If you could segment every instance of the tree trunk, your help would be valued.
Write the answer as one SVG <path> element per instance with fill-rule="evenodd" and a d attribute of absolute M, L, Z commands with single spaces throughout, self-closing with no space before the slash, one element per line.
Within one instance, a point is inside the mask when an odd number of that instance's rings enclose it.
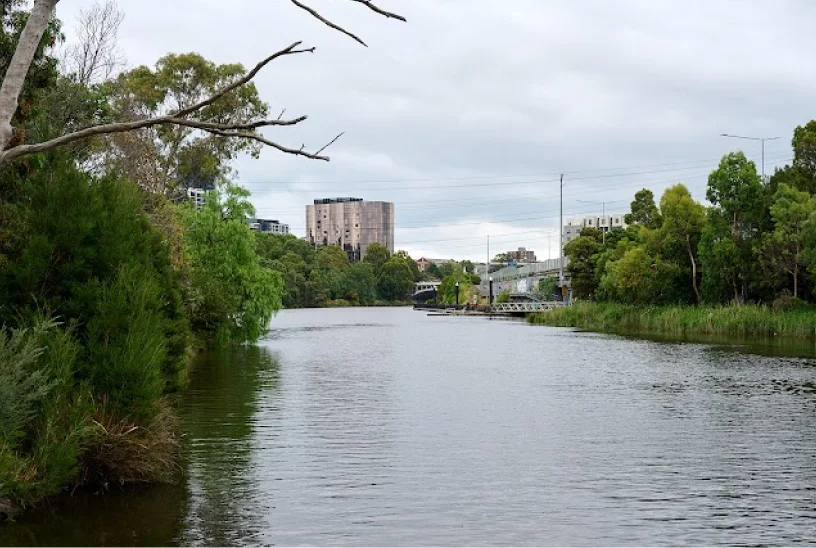
<path fill-rule="evenodd" d="M 0 152 L 4 149 L 12 139 L 14 133 L 11 121 L 17 109 L 20 95 L 27 75 L 43 35 L 48 26 L 58 0 L 35 0 L 33 7 L 25 27 L 20 37 L 4 78 L 0 87 Z"/>
<path fill-rule="evenodd" d="M 794 298 L 798 298 L 798 264 L 794 264 L 793 277 L 793 288 L 794 286 L 793 294 Z"/>
<path fill-rule="evenodd" d="M 734 292 L 734 297 L 735 303 L 738 307 L 740 304 L 740 297 L 739 290 L 736 278 L 732 278 L 732 284 Z"/>
<path fill-rule="evenodd" d="M 693 289 L 695 294 L 696 302 L 699 303 L 700 301 L 700 294 L 698 289 L 697 280 L 697 270 L 696 261 L 693 254 L 692 249 L 690 242 L 690 238 L 687 234 L 687 247 L 692 267 L 692 277 Z"/>

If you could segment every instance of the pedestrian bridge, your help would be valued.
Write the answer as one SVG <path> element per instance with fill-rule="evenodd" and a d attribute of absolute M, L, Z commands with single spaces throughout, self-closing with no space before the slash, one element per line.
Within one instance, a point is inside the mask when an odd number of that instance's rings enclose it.
<path fill-rule="evenodd" d="M 529 314 L 532 312 L 541 312 L 545 310 L 551 310 L 568 306 L 566 302 L 562 301 L 549 301 L 527 300 L 513 300 L 514 296 L 510 296 L 511 302 L 494 304 L 490 311 L 496 314 Z"/>

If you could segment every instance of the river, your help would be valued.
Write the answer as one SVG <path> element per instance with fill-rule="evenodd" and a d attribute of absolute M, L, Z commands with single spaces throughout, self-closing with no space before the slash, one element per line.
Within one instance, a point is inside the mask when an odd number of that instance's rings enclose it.
<path fill-rule="evenodd" d="M 649 341 L 528 325 L 522 322 L 430 316 L 406 308 L 286 310 L 273 320 L 271 333 L 258 345 L 207 353 L 200 358 L 181 406 L 185 453 L 185 477 L 176 485 L 145 488 L 100 496 L 76 495 L 68 501 L 23 515 L 17 522 L 0 526 L 0 544 L 31 545 L 666 545 L 790 545 L 816 542 L 816 401 L 813 347 L 786 352 L 784 348 Z"/>

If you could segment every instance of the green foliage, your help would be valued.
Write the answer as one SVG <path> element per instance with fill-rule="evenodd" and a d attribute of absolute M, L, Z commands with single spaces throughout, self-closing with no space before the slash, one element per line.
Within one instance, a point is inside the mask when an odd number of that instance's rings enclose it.
<path fill-rule="evenodd" d="M 654 200 L 654 194 L 649 189 L 642 189 L 636 193 L 634 199 L 631 203 L 631 212 L 625 215 L 624 220 L 629 225 L 639 224 L 651 229 L 656 229 L 660 227 L 662 223 L 662 218 Z"/>
<path fill-rule="evenodd" d="M 479 290 L 477 286 L 479 282 L 479 278 L 477 275 L 465 272 L 461 269 L 458 269 L 450 275 L 443 279 L 441 284 L 437 291 L 437 300 L 439 304 L 456 304 L 456 284 L 459 283 L 459 304 L 461 305 L 473 302 L 474 295 L 478 298 Z"/>
<path fill-rule="evenodd" d="M 785 184 L 781 184 L 775 194 L 773 204 L 769 209 L 775 225 L 773 232 L 764 234 L 756 249 L 759 261 L 764 267 L 770 281 L 790 274 L 793 284 L 793 297 L 798 297 L 800 271 L 806 267 L 805 256 L 806 223 L 816 210 L 816 204 L 811 196 L 805 192 L 798 191 Z"/>
<path fill-rule="evenodd" d="M 667 250 L 676 249 L 675 253 L 666 257 L 682 268 L 687 269 L 695 296 L 695 301 L 699 301 L 700 297 L 697 282 L 698 247 L 706 221 L 706 215 L 704 207 L 693 199 L 689 191 L 684 185 L 678 184 L 666 190 L 661 200 L 660 205 L 663 222 L 660 232 L 665 257 Z"/>
<path fill-rule="evenodd" d="M 166 387 L 171 390 L 180 384 L 189 341 L 189 328 L 184 312 L 181 283 L 178 275 L 172 268 L 167 244 L 142 212 L 141 192 L 135 186 L 110 178 L 96 180 L 78 171 L 65 156 L 54 156 L 43 171 L 27 180 L 19 202 L 25 228 L 24 243 L 7 267 L 0 272 L 0 311 L 18 310 L 24 318 L 44 309 L 66 322 L 78 322 L 77 336 L 88 342 L 88 327 L 101 312 L 100 305 L 122 269 L 137 269 L 140 273 L 138 284 L 151 288 L 151 300 L 142 304 L 156 314 L 156 325 L 166 340 L 167 350 L 159 364 Z"/>
<path fill-rule="evenodd" d="M 262 266 L 256 250 L 253 232 L 249 228 L 245 218 L 251 207 L 246 200 L 246 191 L 227 184 L 221 191 L 210 193 L 204 207 L 199 212 L 188 206 L 182 207 L 185 253 L 190 263 L 190 293 L 188 306 L 193 328 L 221 342 L 232 341 L 239 342 L 256 340 L 265 333 L 272 316 L 282 306 L 283 280 L 281 274 Z"/>
<path fill-rule="evenodd" d="M 111 156 L 112 167 L 140 182 L 156 184 L 154 180 L 143 180 L 145 172 L 161 177 L 159 189 L 171 194 L 179 187 L 213 185 L 229 173 L 228 163 L 242 153 L 259 154 L 262 144 L 249 139 L 231 139 L 180 126 L 159 126 L 138 134 L 126 135 L 124 139 L 117 142 L 118 153 Z M 171 54 L 159 59 L 154 70 L 143 65 L 120 75 L 113 88 L 113 104 L 120 118 L 148 117 L 168 114 L 175 109 L 190 106 L 206 98 L 245 74 L 245 68 L 239 64 L 217 64 L 196 53 Z M 249 84 L 227 94 L 203 109 L 195 116 L 199 121 L 224 124 L 244 123 L 266 118 L 268 107 L 261 99 L 254 84 Z M 133 155 L 141 155 L 137 163 L 132 162 Z"/>
<path fill-rule="evenodd" d="M 816 120 L 812 120 L 803 126 L 799 126 L 795 129 L 791 144 L 794 152 L 793 166 L 799 169 L 801 174 L 807 181 L 806 188 L 799 188 L 799 190 L 806 190 L 813 194 L 814 190 L 814 181 L 816 181 Z"/>
<path fill-rule="evenodd" d="M 9 499 L 21 506 L 57 491 L 76 476 L 79 470 L 81 452 L 93 433 L 90 418 L 93 409 L 85 386 L 74 382 L 74 374 L 80 348 L 69 331 L 60 330 L 53 321 L 39 320 L 32 328 L 20 328 L 12 331 L 0 330 L 0 499 Z"/>
<path fill-rule="evenodd" d="M 318 268 L 327 272 L 341 272 L 350 266 L 348 255 L 339 247 L 333 245 L 329 246 L 323 246 L 318 249 L 316 259 Z"/>
<path fill-rule="evenodd" d="M 363 261 L 372 265 L 376 276 L 379 276 L 385 263 L 388 261 L 391 255 L 388 249 L 384 246 L 378 243 L 369 244 Z"/>
<path fill-rule="evenodd" d="M 407 252 L 403 250 L 398 250 L 394 255 L 394 257 L 401 259 L 407 264 L 411 271 L 414 282 L 418 282 L 422 280 L 422 275 L 416 262 Z"/>
<path fill-rule="evenodd" d="M 699 251 L 702 272 L 701 295 L 703 301 L 712 304 L 719 304 L 739 300 L 740 252 L 726 220 L 717 212 L 709 211 L 707 224 L 702 233 Z"/>
<path fill-rule="evenodd" d="M 36 415 L 36 407 L 49 393 L 55 387 L 44 370 L 36 368 L 44 349 L 38 344 L 39 333 L 32 333 L 27 329 L 21 328 L 8 333 L 6 329 L 0 330 L 0 445 L 15 446 L 23 436 L 29 424 Z M 40 329 L 48 328 L 44 326 Z"/>
<path fill-rule="evenodd" d="M 387 300 L 404 300 L 409 298 L 413 292 L 414 282 L 414 277 L 407 261 L 400 257 L 395 257 L 390 258 L 383 266 L 377 282 L 378 291 L 380 296 Z"/>
<path fill-rule="evenodd" d="M 569 259 L 568 270 L 570 274 L 573 296 L 578 299 L 592 299 L 597 289 L 598 280 L 596 275 L 597 257 L 601 250 L 600 233 L 597 229 L 583 229 L 580 236 L 567 244 L 564 249 L 565 254 Z"/>
<path fill-rule="evenodd" d="M 510 301 L 510 293 L 507 291 L 503 291 L 497 296 L 495 301 L 497 304 L 501 304 L 506 303 Z"/>

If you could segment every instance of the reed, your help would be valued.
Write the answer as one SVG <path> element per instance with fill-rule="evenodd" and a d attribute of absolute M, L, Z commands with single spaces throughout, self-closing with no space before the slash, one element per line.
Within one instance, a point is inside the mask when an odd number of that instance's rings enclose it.
<path fill-rule="evenodd" d="M 770 307 L 755 305 L 708 307 L 678 306 L 653 306 L 645 307 L 612 303 L 599 303 L 581 302 L 571 306 L 529 315 L 529 321 L 535 324 L 564 327 L 572 327 L 594 331 L 617 332 L 635 332 L 678 335 L 692 334 L 772 338 L 777 337 L 788 337 L 802 339 L 816 339 L 816 307 L 802 307 L 790 310 L 774 310 Z"/>

